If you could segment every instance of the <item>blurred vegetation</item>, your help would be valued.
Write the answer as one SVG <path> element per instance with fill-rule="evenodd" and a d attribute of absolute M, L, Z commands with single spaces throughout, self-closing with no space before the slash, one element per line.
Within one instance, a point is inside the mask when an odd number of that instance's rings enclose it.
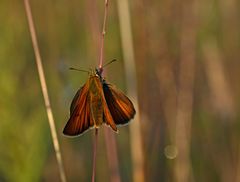
<path fill-rule="evenodd" d="M 235 0 L 193 1 L 188 0 L 180 1 L 152 0 L 153 1 L 134 0 L 129 2 L 135 55 L 136 59 L 140 122 L 141 124 L 145 165 L 145 181 L 180 181 L 184 178 L 188 181 L 240 181 L 240 127 L 239 123 L 240 115 L 239 53 L 240 49 L 240 39 L 239 2 Z M 59 175 L 39 82 L 23 1 L 11 0 L 13 1 L 1 0 L 0 5 L 0 68 L 0 88 L 1 92 L 0 103 L 0 181 L 13 182 L 59 181 Z M 92 130 L 78 138 L 67 138 L 62 135 L 62 130 L 69 116 L 69 109 L 70 103 L 77 89 L 84 83 L 88 76 L 84 73 L 69 71 L 68 67 L 91 68 L 98 66 L 100 32 L 103 15 L 103 1 L 63 1 L 43 1 L 31 0 L 31 4 L 51 102 L 61 146 L 68 181 L 90 181 L 92 169 Z M 115 58 L 120 61 L 113 64 L 106 69 L 107 80 L 126 92 L 126 77 L 124 72 L 117 4 L 115 1 L 110 1 L 105 48 L 105 61 Z M 132 166 L 129 135 L 129 127 L 121 127 L 116 137 L 120 173 L 122 181 L 132 181 Z M 97 161 L 97 181 L 110 181 L 106 144 L 103 127 L 100 130 Z M 185 171 L 185 178 L 178 174 L 180 169 Z M 186 115 L 189 120 L 179 119 L 182 113 Z M 181 140 L 182 134 L 186 135 L 186 140 Z M 170 153 L 166 152 L 170 147 Z"/>

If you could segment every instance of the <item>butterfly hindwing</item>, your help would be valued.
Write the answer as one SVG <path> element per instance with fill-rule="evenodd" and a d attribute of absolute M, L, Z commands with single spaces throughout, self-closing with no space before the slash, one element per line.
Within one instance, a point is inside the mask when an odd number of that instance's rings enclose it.
<path fill-rule="evenodd" d="M 105 98 L 110 112 L 115 123 L 115 124 L 120 125 L 125 124 L 129 122 L 129 120 L 133 118 L 135 114 L 135 110 L 133 105 L 129 98 L 123 94 L 123 93 L 112 86 L 113 85 L 107 84 L 104 80 L 103 85 L 103 89 Z"/>
<path fill-rule="evenodd" d="M 95 108 L 91 108 L 92 112 L 93 111 L 95 110 L 94 114 L 95 113 L 101 114 L 98 112 L 100 111 L 103 112 L 101 116 L 102 117 L 97 120 L 102 121 L 103 121 L 108 125 L 115 131 L 117 131 L 117 129 L 116 125 L 107 105 L 104 95 L 102 83 L 99 77 L 97 76 L 95 76 L 94 79 L 95 86 L 97 91 L 98 98 L 101 98 L 101 105 L 97 105 L 99 104 L 95 103 Z M 92 99 L 91 104 L 91 105 L 94 104 Z M 96 116 L 97 115 L 92 116 L 95 118 Z M 95 111 L 97 110 L 98 110 L 97 112 Z"/>

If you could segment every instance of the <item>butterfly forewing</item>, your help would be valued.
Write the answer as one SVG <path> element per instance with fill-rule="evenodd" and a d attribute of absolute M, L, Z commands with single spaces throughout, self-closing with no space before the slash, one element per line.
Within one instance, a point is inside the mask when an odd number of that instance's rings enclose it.
<path fill-rule="evenodd" d="M 73 112 L 77 102 L 80 97 L 78 96 L 81 94 L 82 90 L 83 87 L 81 87 L 76 93 L 72 101 L 70 108 L 70 116 Z"/>
<path fill-rule="evenodd" d="M 120 124 L 125 124 L 129 122 L 129 120 L 133 118 L 135 114 L 135 110 L 133 105 L 129 98 L 123 94 L 123 93 L 112 86 L 113 85 L 107 84 L 104 80 L 103 85 L 103 89 L 105 98 L 109 109 L 112 117 L 115 123 L 115 124 L 119 125 Z"/>
<path fill-rule="evenodd" d="M 74 136 L 82 134 L 85 131 L 90 127 L 92 127 L 94 124 L 90 114 L 89 115 L 90 111 L 89 90 L 88 89 L 89 85 L 89 81 L 80 89 L 79 89 L 74 98 L 71 104 L 70 111 L 70 118 L 67 123 L 63 131 L 63 132 L 65 135 Z"/>

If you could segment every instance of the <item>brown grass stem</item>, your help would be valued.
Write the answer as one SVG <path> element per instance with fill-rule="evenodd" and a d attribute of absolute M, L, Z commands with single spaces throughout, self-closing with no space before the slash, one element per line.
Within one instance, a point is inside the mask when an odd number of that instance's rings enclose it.
<path fill-rule="evenodd" d="M 92 178 L 92 182 L 96 181 L 95 180 L 96 172 L 96 156 L 97 150 L 98 136 L 98 130 L 96 127 L 95 131 L 95 135 L 93 143 L 94 143 L 93 148 L 93 163 Z"/>
<path fill-rule="evenodd" d="M 134 120 L 130 126 L 130 140 L 133 168 L 133 182 L 145 182 L 144 165 L 144 159 L 142 141 L 140 121 L 139 108 L 137 92 L 136 93 L 137 88 L 136 67 L 135 62 L 135 58 L 132 33 L 129 8 L 129 2 L 126 0 L 121 0 L 117 1 L 118 7 L 118 13 L 120 25 L 121 40 L 122 44 L 125 70 L 127 81 L 127 88 L 129 97 L 132 99 L 134 106 L 135 104 L 136 114 Z"/>
<path fill-rule="evenodd" d="M 104 16 L 103 25 L 101 39 L 100 55 L 99 64 L 99 68 L 102 69 L 103 61 L 104 44 L 104 39 L 106 32 L 107 14 L 108 16 L 108 5 L 109 1 L 107 0 L 105 0 L 105 5 Z"/>
<path fill-rule="evenodd" d="M 187 6 L 182 6 L 181 12 L 181 16 L 180 47 L 180 53 L 179 76 L 179 81 L 177 97 L 176 120 L 175 143 L 178 151 L 178 155 L 175 161 L 174 169 L 175 179 L 174 181 L 178 182 L 187 181 L 194 181 L 194 176 L 192 171 L 192 167 L 190 155 L 191 141 L 191 134 L 193 109 L 194 87 L 195 70 L 196 52 L 195 45 L 196 47 L 196 24 L 197 18 L 196 13 L 196 6 L 195 1 L 185 1 L 188 2 Z"/>
<path fill-rule="evenodd" d="M 56 130 L 55 124 L 51 107 L 47 88 L 44 72 L 42 64 L 42 61 L 38 45 L 38 43 L 35 29 L 32 16 L 31 9 L 29 2 L 29 0 L 24 0 L 24 4 L 28 23 L 32 42 L 32 45 L 34 50 L 35 58 L 39 76 L 42 91 L 44 99 L 45 105 L 46 110 L 49 124 L 53 143 L 55 151 L 55 153 L 59 169 L 60 177 L 60 178 L 62 182 L 66 182 L 66 175 L 65 175 L 63 163 L 61 155 L 59 143 Z"/>
<path fill-rule="evenodd" d="M 115 133 L 112 132 L 110 128 L 106 127 L 104 129 L 104 135 L 107 151 L 107 156 L 109 168 L 110 174 L 110 181 L 113 182 L 119 182 L 121 181 L 119 169 L 118 154 L 117 150 L 117 146 L 115 137 Z"/>
<path fill-rule="evenodd" d="M 108 12 L 107 9 L 108 11 L 108 0 L 105 0 L 104 18 L 103 22 L 103 26 L 101 38 L 100 56 L 99 61 L 99 68 L 101 73 L 103 70 L 103 57 L 104 43 L 104 39 L 106 31 L 106 24 Z M 98 134 L 98 130 L 96 127 L 95 132 L 94 144 L 93 159 L 93 163 L 92 178 L 92 182 L 96 181 L 95 180 L 96 168 L 96 156 L 97 150 Z"/>

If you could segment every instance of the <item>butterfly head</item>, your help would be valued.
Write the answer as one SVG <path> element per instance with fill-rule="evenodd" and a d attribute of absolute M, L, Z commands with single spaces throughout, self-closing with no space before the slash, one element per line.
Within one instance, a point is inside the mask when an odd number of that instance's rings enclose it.
<path fill-rule="evenodd" d="M 112 63 L 116 61 L 116 59 L 113 59 L 113 60 L 109 62 L 98 68 L 95 68 L 95 74 L 101 78 L 102 78 L 102 76 L 103 68 Z"/>
<path fill-rule="evenodd" d="M 95 68 L 95 75 L 101 78 L 102 78 L 102 76 L 103 68 Z"/>

